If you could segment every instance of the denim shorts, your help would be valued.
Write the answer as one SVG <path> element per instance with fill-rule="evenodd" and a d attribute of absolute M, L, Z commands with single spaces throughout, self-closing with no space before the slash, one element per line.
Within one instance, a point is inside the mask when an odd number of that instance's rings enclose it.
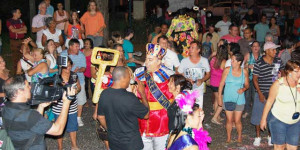
<path fill-rule="evenodd" d="M 213 92 L 218 92 L 218 88 L 220 87 L 210 86 Z"/>
<path fill-rule="evenodd" d="M 77 116 L 77 112 L 73 114 L 68 114 L 67 122 L 66 124 L 65 131 L 68 132 L 74 132 L 78 131 L 78 127 Z M 56 120 L 57 120 L 59 116 L 59 115 L 54 114 L 55 121 Z"/>
<path fill-rule="evenodd" d="M 271 112 L 270 111 L 268 118 L 268 124 L 270 131 L 271 135 L 272 143 L 278 145 L 288 144 L 290 145 L 297 146 L 299 141 L 300 127 L 300 121 L 294 124 L 288 124 L 284 123 L 279 120 L 274 116 L 273 116 Z"/>

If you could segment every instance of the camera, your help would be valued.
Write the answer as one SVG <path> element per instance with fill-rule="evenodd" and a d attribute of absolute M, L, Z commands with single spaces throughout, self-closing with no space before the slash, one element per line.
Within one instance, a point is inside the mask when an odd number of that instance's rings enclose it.
<path fill-rule="evenodd" d="M 61 72 L 61 67 L 67 67 L 68 57 L 66 56 L 58 56 L 57 60 L 57 64 L 59 67 L 59 73 L 52 77 L 45 78 L 36 83 L 31 83 L 31 98 L 28 103 L 28 104 L 33 105 L 37 105 L 41 103 L 54 101 L 57 100 L 61 99 L 63 95 L 63 93 L 65 90 L 66 92 L 68 87 L 75 88 L 76 85 L 69 85 L 63 86 L 61 76 L 60 78 Z M 77 78 L 77 76 L 71 76 L 71 78 L 76 84 Z"/>

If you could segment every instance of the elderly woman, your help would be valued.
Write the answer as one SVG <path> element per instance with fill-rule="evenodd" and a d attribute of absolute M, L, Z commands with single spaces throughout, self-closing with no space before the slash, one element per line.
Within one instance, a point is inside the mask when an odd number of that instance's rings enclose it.
<path fill-rule="evenodd" d="M 291 60 L 287 62 L 284 71 L 287 76 L 282 77 L 277 80 L 272 84 L 268 98 L 264 108 L 262 118 L 260 124 L 260 128 L 264 131 L 267 127 L 267 123 L 271 133 L 271 138 L 274 145 L 274 150 L 283 150 L 287 147 L 287 150 L 296 150 L 298 146 L 299 139 L 300 125 L 300 119 L 299 115 L 300 105 L 300 96 L 296 96 L 300 94 L 299 90 L 300 68 L 300 62 L 296 61 L 291 61 Z M 269 113 L 268 121 L 267 121 L 267 117 Z M 269 114 L 270 109 L 271 111 Z"/>
<path fill-rule="evenodd" d="M 234 121 L 238 134 L 238 140 L 237 140 L 240 144 L 242 141 L 242 124 L 241 119 L 242 113 L 244 109 L 245 103 L 245 97 L 244 92 L 248 89 L 249 85 L 248 72 L 247 70 L 242 68 L 241 66 L 243 62 L 244 58 L 244 56 L 240 53 L 236 53 L 232 55 L 231 60 L 231 66 L 226 68 L 223 72 L 218 91 L 218 103 L 219 107 L 223 107 L 225 111 L 226 115 L 226 117 L 227 143 L 231 143 L 231 134 L 233 122 Z M 222 101 L 222 96 L 224 85 L 225 85 L 223 100 Z"/>
<path fill-rule="evenodd" d="M 31 81 L 32 83 L 37 82 L 39 82 L 39 80 L 44 78 L 49 77 L 49 68 L 47 62 L 45 58 L 45 52 L 44 50 L 39 48 L 35 48 L 34 50 L 33 48 L 33 57 L 34 63 L 33 67 L 28 70 L 27 72 L 30 77 L 31 75 Z"/>
<path fill-rule="evenodd" d="M 62 52 L 62 48 L 61 47 L 64 43 L 64 42 L 61 30 L 57 29 L 56 28 L 56 23 L 52 17 L 49 17 L 45 19 L 45 24 L 47 27 L 48 28 L 43 31 L 42 39 L 42 43 L 44 47 L 45 46 L 47 42 L 47 40 L 52 39 L 55 43 L 56 48 L 57 46 L 57 51 L 58 53 Z"/>

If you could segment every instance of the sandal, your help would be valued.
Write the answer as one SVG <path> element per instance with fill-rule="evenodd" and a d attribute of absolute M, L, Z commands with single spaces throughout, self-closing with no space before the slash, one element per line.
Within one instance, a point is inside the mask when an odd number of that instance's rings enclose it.
<path fill-rule="evenodd" d="M 218 125 L 222 125 L 222 123 L 212 118 L 211 121 L 213 123 Z"/>

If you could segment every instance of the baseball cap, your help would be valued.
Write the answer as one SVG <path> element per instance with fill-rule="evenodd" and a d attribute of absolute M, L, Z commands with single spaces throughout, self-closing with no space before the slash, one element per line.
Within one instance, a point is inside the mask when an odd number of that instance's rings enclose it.
<path fill-rule="evenodd" d="M 264 51 L 266 51 L 268 49 L 275 49 L 281 46 L 279 45 L 277 45 L 272 42 L 266 42 L 264 45 Z"/>

